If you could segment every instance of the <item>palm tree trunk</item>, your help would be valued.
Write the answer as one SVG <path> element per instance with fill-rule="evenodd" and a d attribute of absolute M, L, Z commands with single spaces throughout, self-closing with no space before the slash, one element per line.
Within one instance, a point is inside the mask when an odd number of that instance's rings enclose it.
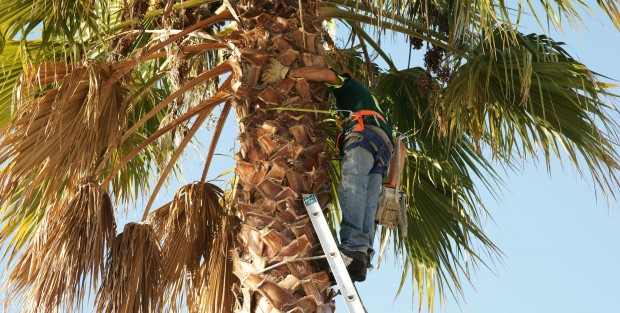
<path fill-rule="evenodd" d="M 237 205 L 243 221 L 242 229 L 238 236 L 240 249 L 233 254 L 235 274 L 241 281 L 239 296 L 243 297 L 243 312 L 334 312 L 327 274 L 319 269 L 315 262 L 308 260 L 284 261 L 303 258 L 320 253 L 320 245 L 301 201 L 302 194 L 316 193 L 323 208 L 331 199 L 327 166 L 329 158 L 322 115 L 294 109 L 323 109 L 329 93 L 322 84 L 288 77 L 276 85 L 264 86 L 259 77 L 271 56 L 288 66 L 325 66 L 324 51 L 321 42 L 321 23 L 317 18 L 316 1 L 246 1 L 239 2 L 240 32 L 229 36 L 238 49 L 233 57 L 239 62 L 233 80 L 236 97 L 233 101 L 240 124 L 240 151 L 236 156 L 236 171 L 239 178 L 236 194 Z M 267 270 L 263 269 L 277 264 L 281 264 Z M 274 110 L 284 107 L 288 110 Z"/>

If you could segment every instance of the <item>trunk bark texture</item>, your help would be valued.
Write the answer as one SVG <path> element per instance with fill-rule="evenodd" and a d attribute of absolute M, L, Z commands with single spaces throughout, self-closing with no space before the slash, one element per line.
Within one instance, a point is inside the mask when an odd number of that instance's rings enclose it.
<path fill-rule="evenodd" d="M 259 79 L 272 57 L 289 67 L 312 66 L 326 66 L 322 41 L 322 29 L 314 1 L 253 1 L 243 0 L 238 2 L 241 31 L 230 34 L 228 39 L 235 45 L 233 58 L 239 62 L 234 75 L 235 106 L 240 125 L 240 151 L 236 156 L 236 169 L 239 179 L 236 192 L 236 202 L 244 224 L 238 237 L 240 249 L 233 253 L 235 275 L 242 281 L 238 292 L 243 312 L 334 312 L 333 296 L 327 273 L 321 270 L 315 261 L 296 261 L 285 263 L 268 270 L 263 269 L 288 260 L 302 258 L 322 253 L 319 243 L 301 199 L 303 194 L 316 193 L 323 208 L 330 202 L 329 179 L 326 168 L 329 160 L 322 115 L 304 112 L 295 109 L 324 109 L 329 92 L 323 84 L 287 77 L 278 84 L 266 86 Z M 272 110 L 275 108 L 288 108 L 288 110 Z"/>

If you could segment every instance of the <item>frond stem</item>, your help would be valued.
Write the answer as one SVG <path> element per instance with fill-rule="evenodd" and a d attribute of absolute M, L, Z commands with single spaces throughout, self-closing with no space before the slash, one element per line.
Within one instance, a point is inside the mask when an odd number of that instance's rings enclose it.
<path fill-rule="evenodd" d="M 392 71 L 398 71 L 395 65 L 391 59 L 381 48 L 374 39 L 364 31 L 362 27 L 351 21 L 346 22 L 353 28 L 360 38 L 363 38 L 368 44 L 372 46 L 375 51 L 381 56 L 388 65 Z"/>
<path fill-rule="evenodd" d="M 403 25 L 434 37 L 440 40 L 447 41 L 448 37 L 441 33 L 431 29 L 427 27 L 420 23 L 416 23 L 409 19 L 392 13 L 390 16 L 390 19 L 403 24 Z M 376 15 L 382 15 L 378 13 L 380 10 L 373 7 L 369 7 L 367 4 L 370 2 L 360 3 L 360 1 L 338 0 L 327 0 L 323 1 L 330 4 L 342 6 L 355 10 L 360 10 Z"/>
<path fill-rule="evenodd" d="M 148 91 L 149 88 L 157 83 L 160 79 L 164 77 L 168 74 L 167 71 L 163 71 L 156 75 L 144 84 L 140 90 L 125 100 L 125 104 L 129 103 L 133 103 L 135 99 L 141 96 Z M 115 148 L 109 148 L 103 158 L 101 160 L 94 173 L 100 173 L 109 158 L 115 150 Z M 121 146 L 125 139 L 121 139 L 119 146 Z"/>
<path fill-rule="evenodd" d="M 101 186 L 107 186 L 115 175 L 136 155 L 143 149 L 162 135 L 190 118 L 204 110 L 210 111 L 217 105 L 231 98 L 231 94 L 226 90 L 230 84 L 231 79 L 229 78 L 214 96 L 190 109 L 186 113 L 159 129 L 148 138 L 126 155 L 104 180 Z"/>
<path fill-rule="evenodd" d="M 264 110 L 271 111 L 293 111 L 297 112 L 318 113 L 331 115 L 335 115 L 336 113 L 335 111 L 327 110 L 310 109 L 302 108 L 279 107 L 278 107 L 274 108 L 268 108 Z"/>
<path fill-rule="evenodd" d="M 164 182 L 168 176 L 176 162 L 183 152 L 187 145 L 210 114 L 211 110 L 206 110 L 202 112 L 197 118 L 189 131 L 182 141 L 176 149 L 173 155 L 162 173 L 152 194 L 147 204 L 142 217 L 142 222 L 146 221 L 152 205 L 156 197 Z"/>
<path fill-rule="evenodd" d="M 181 50 L 183 52 L 200 52 L 210 50 L 224 49 L 229 47 L 223 43 L 204 43 L 195 45 L 182 47 Z M 130 66 L 136 61 L 132 59 L 129 59 L 113 64 L 112 67 L 113 70 L 118 70 Z M 159 58 L 164 57 L 170 53 L 166 52 L 158 52 L 160 53 L 155 53 L 141 60 L 141 62 L 155 59 Z M 173 49 L 172 53 L 178 52 L 178 49 Z"/>
<path fill-rule="evenodd" d="M 121 140 L 121 143 L 125 142 L 134 132 L 165 107 L 174 100 L 190 89 L 203 82 L 214 77 L 230 72 L 232 68 L 230 61 L 228 60 L 206 72 L 204 72 L 192 79 L 180 88 L 171 94 L 153 109 L 144 116 L 129 129 L 123 136 Z"/>
<path fill-rule="evenodd" d="M 191 26 L 161 42 L 157 44 L 153 47 L 142 53 L 138 55 L 128 62 L 126 66 L 118 70 L 110 81 L 112 83 L 118 80 L 133 69 L 133 67 L 153 54 L 165 47 L 169 44 L 179 39 L 184 36 L 193 32 L 201 28 L 214 23 L 226 20 L 232 20 L 232 15 L 229 11 L 225 11 L 221 13 L 212 17 L 199 22 Z"/>
<path fill-rule="evenodd" d="M 211 141 L 210 146 L 201 178 L 201 183 L 204 183 L 213 157 L 215 152 L 215 149 L 217 145 L 227 118 L 230 112 L 232 106 L 229 101 L 224 107 L 221 113 Z"/>
<path fill-rule="evenodd" d="M 284 265 L 295 262 L 305 261 L 316 260 L 326 258 L 326 256 L 324 255 L 320 255 L 318 256 L 306 257 L 296 258 L 285 260 L 265 268 L 257 272 L 256 274 L 260 274 L 270 270 L 278 267 Z"/>
<path fill-rule="evenodd" d="M 375 18 L 354 13 L 345 11 L 332 7 L 321 7 L 320 12 L 322 18 L 337 18 L 359 22 L 387 29 L 414 37 L 428 42 L 432 44 L 443 48 L 448 51 L 460 56 L 464 56 L 465 53 L 444 41 L 435 39 L 420 32 L 415 31 L 402 26 Z"/>

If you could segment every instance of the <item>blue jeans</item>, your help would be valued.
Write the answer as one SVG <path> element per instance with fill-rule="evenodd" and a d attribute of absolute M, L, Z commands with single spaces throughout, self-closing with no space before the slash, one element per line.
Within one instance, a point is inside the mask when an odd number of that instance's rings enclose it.
<path fill-rule="evenodd" d="M 337 192 L 342 212 L 342 219 L 340 233 L 340 248 L 351 251 L 358 251 L 372 255 L 373 249 L 375 218 L 383 176 L 378 173 L 370 173 L 375 163 L 374 156 L 362 146 L 358 146 L 344 153 L 341 163 L 341 180 Z M 351 137 L 345 141 L 345 152 L 347 146 L 362 139 L 355 137 Z"/>

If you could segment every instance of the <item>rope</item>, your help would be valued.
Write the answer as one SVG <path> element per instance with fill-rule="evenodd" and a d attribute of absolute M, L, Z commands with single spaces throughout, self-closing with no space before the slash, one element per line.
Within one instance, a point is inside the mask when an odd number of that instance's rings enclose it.
<path fill-rule="evenodd" d="M 395 154 L 394 158 L 396 159 L 397 163 L 397 169 L 398 177 L 397 182 L 395 188 L 398 193 L 400 189 L 401 173 L 402 170 L 400 166 L 400 156 L 401 144 L 402 140 L 400 136 L 398 136 L 395 140 Z"/>
<path fill-rule="evenodd" d="M 326 256 L 325 255 L 322 255 L 318 256 L 309 257 L 295 258 L 282 261 L 271 266 L 265 268 L 260 271 L 259 271 L 255 274 L 260 274 L 273 269 L 282 265 L 284 265 L 290 263 L 304 261 L 314 260 L 326 258 Z"/>
<path fill-rule="evenodd" d="M 282 107 L 279 107 L 275 108 L 268 108 L 265 110 L 270 111 L 274 110 L 277 111 L 296 111 L 300 112 L 317 113 L 332 115 L 336 115 L 336 113 L 340 112 L 344 112 L 350 114 L 348 115 L 353 115 L 353 111 L 347 110 L 342 110 L 338 109 L 334 110 L 326 110 L 310 109 L 298 108 Z"/>

